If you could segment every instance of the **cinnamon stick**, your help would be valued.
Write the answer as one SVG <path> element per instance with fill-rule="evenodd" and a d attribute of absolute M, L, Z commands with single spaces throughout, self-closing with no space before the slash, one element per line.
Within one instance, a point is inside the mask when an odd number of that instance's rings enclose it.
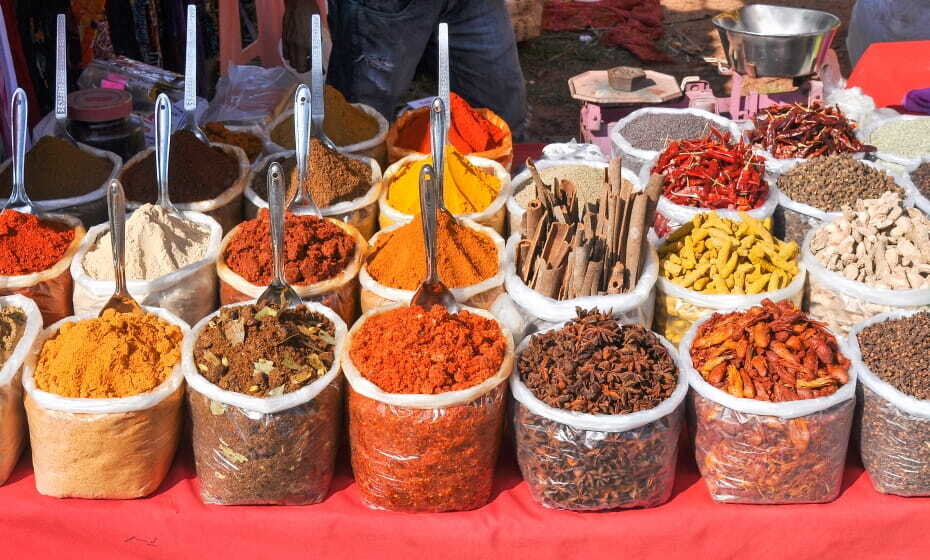
<path fill-rule="evenodd" d="M 628 272 L 628 279 L 624 287 L 628 290 L 635 287 L 642 265 L 643 246 L 646 241 L 646 232 L 648 227 L 646 218 L 649 199 L 645 193 L 637 193 L 632 204 L 631 225 L 628 238 L 626 242 L 625 266 Z"/>
<path fill-rule="evenodd" d="M 565 270 L 564 266 L 558 268 L 546 267 L 541 268 L 538 280 L 535 287 L 535 290 L 546 297 L 555 298 L 558 296 L 558 292 L 561 285 L 561 280 Z"/>
<path fill-rule="evenodd" d="M 539 222 L 545 214 L 545 209 L 542 202 L 538 199 L 534 199 L 527 204 L 523 219 L 523 235 L 528 238 L 534 233 Z"/>
<path fill-rule="evenodd" d="M 547 186 L 542 179 L 538 171 L 532 158 L 527 158 L 526 162 L 526 166 L 530 171 L 536 190 L 536 198 L 541 200 L 544 196 L 544 192 L 549 190 Z"/>
<path fill-rule="evenodd" d="M 607 286 L 607 294 L 618 294 L 624 292 L 624 274 L 625 268 L 623 262 L 616 262 L 613 267 Z"/>
<path fill-rule="evenodd" d="M 599 285 L 601 274 L 603 267 L 603 261 L 597 260 L 599 261 L 589 261 L 586 270 L 581 296 L 597 295 L 600 292 Z"/>

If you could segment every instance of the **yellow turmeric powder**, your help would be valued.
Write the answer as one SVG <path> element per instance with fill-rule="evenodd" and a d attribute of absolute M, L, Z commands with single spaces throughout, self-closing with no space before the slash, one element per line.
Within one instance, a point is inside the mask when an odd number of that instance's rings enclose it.
<path fill-rule="evenodd" d="M 474 165 L 463 155 L 452 147 L 447 147 L 445 159 L 444 188 L 444 205 L 454 215 L 480 212 L 487 208 L 498 195 L 501 188 L 500 180 L 492 173 Z M 432 164 L 432 158 L 428 157 L 403 166 L 388 186 L 387 201 L 391 207 L 403 213 L 413 215 L 419 213 L 419 178 L 422 167 L 427 164 Z"/>
<path fill-rule="evenodd" d="M 182 335 L 180 328 L 150 313 L 118 313 L 108 309 L 101 317 L 63 324 L 58 332 L 46 341 L 41 350 L 34 375 L 36 385 L 40 390 L 66 397 L 93 398 L 115 398 L 131 396 L 153 390 L 169 376 L 172 369 L 180 360 L 180 346 Z"/>

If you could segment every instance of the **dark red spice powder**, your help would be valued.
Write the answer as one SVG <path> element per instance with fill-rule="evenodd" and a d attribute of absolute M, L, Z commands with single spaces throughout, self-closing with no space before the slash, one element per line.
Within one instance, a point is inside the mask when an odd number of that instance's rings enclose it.
<path fill-rule="evenodd" d="M 352 262 L 356 249 L 356 244 L 352 236 L 330 221 L 315 216 L 287 214 L 285 218 L 285 278 L 290 283 L 298 285 L 312 284 L 332 278 L 342 271 Z M 236 234 L 227 246 L 224 255 L 227 266 L 252 284 L 263 285 L 270 284 L 272 277 L 272 253 L 270 237 L 270 227 L 267 210 L 262 210 L 257 218 L 242 223 Z"/>
<path fill-rule="evenodd" d="M 41 221 L 36 215 L 22 213 L 12 210 L 5 210 L 0 215 L 0 275 L 19 275 L 36 273 L 48 269 L 62 258 L 74 239 L 75 234 L 74 229 L 63 223 L 52 221 Z"/>
<path fill-rule="evenodd" d="M 479 384 L 497 373 L 503 361 L 508 346 L 497 322 L 463 310 L 453 315 L 438 305 L 427 311 L 417 305 L 395 309 L 369 317 L 353 337 L 350 350 L 351 359 L 362 375 L 384 391 L 394 393 L 434 394 L 465 389 Z"/>

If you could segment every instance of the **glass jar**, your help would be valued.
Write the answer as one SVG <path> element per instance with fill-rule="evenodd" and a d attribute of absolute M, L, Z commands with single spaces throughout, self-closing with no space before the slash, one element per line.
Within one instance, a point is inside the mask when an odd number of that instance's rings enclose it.
<path fill-rule="evenodd" d="M 138 117 L 132 114 L 132 99 L 129 93 L 122 90 L 98 88 L 75 91 L 69 95 L 69 131 L 76 140 L 96 148 L 116 153 L 126 161 L 145 147 L 142 123 Z"/>

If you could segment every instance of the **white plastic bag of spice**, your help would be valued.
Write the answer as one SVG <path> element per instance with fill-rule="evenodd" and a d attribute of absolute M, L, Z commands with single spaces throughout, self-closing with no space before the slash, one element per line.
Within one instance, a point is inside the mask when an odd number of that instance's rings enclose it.
<path fill-rule="evenodd" d="M 192 325 L 216 308 L 218 286 L 215 265 L 223 237 L 220 225 L 212 218 L 202 213 L 185 211 L 184 215 L 188 220 L 205 226 L 209 231 L 206 253 L 202 259 L 173 272 L 151 280 L 127 279 L 127 287 L 131 295 L 142 305 L 166 309 Z M 114 282 L 94 279 L 84 270 L 84 258 L 102 236 L 109 232 L 109 224 L 101 224 L 92 228 L 86 235 L 70 265 L 70 273 L 74 280 L 73 302 L 75 315 L 90 315 L 98 313 L 109 300 L 114 290 Z"/>
<path fill-rule="evenodd" d="M 614 147 L 614 153 L 622 156 L 622 165 L 637 173 L 642 173 L 642 169 L 647 166 L 651 169 L 649 162 L 656 160 L 662 151 L 650 150 L 635 148 L 623 134 L 623 130 L 632 122 L 640 118 L 647 118 L 651 115 L 693 115 L 707 120 L 713 126 L 723 133 L 729 132 L 733 141 L 737 141 L 744 137 L 744 133 L 737 123 L 729 119 L 701 109 L 685 108 L 651 108 L 647 107 L 630 113 L 618 121 L 609 129 L 608 133 Z M 663 131 L 655 130 L 656 136 L 661 136 Z"/>
<path fill-rule="evenodd" d="M 646 243 L 644 248 L 646 252 L 644 267 L 634 289 L 626 293 L 618 294 L 590 296 L 563 300 L 559 300 L 542 295 L 528 286 L 517 273 L 514 260 L 516 248 L 520 240 L 520 235 L 512 235 L 507 243 L 507 255 L 505 285 L 508 293 L 523 315 L 526 323 L 526 335 L 575 318 L 578 306 L 584 309 L 596 309 L 610 313 L 619 319 L 648 327 L 652 324 L 655 299 L 655 285 L 658 275 L 658 259 L 655 248 L 651 243 Z"/>
<path fill-rule="evenodd" d="M 497 195 L 484 210 L 475 213 L 457 214 L 456 217 L 469 219 L 493 229 L 503 235 L 506 224 L 506 203 L 511 194 L 511 182 L 509 173 L 496 161 L 469 155 L 465 156 L 468 162 L 475 166 L 491 173 L 497 178 L 500 184 L 500 190 Z M 416 161 L 430 157 L 422 154 L 413 154 L 400 159 L 385 170 L 382 182 L 383 187 L 379 202 L 379 219 L 380 229 L 384 229 L 395 223 L 412 221 L 413 216 L 402 212 L 390 206 L 387 200 L 390 186 L 396 176 L 400 170 Z"/>
<path fill-rule="evenodd" d="M 504 240 L 492 229 L 478 224 L 470 220 L 462 219 L 461 224 L 486 236 L 493 242 L 497 252 L 497 273 L 484 280 L 472 285 L 449 289 L 457 301 L 467 306 L 489 309 L 500 294 L 504 292 L 504 281 L 507 263 Z M 363 313 L 374 308 L 395 303 L 409 303 L 416 290 L 407 290 L 390 287 L 379 282 L 370 275 L 367 268 L 367 262 L 364 262 L 359 272 L 361 310 Z M 375 247 L 380 236 L 385 235 L 405 225 L 400 222 L 380 231 L 370 240 L 369 245 Z"/>
<path fill-rule="evenodd" d="M 514 345 L 510 332 L 487 311 L 471 308 L 461 308 L 499 324 L 507 346 L 503 360 L 496 374 L 475 386 L 466 389 L 436 394 L 397 394 L 383 391 L 359 372 L 351 358 L 352 340 L 366 320 L 373 316 L 400 307 L 396 305 L 370 310 L 350 329 L 342 355 L 342 368 L 350 386 L 347 407 L 352 468 L 363 502 L 370 508 L 413 512 L 428 511 L 432 512 L 470 510 L 486 505 L 490 498 L 504 423 L 506 381 L 513 367 Z"/>
<path fill-rule="evenodd" d="M 857 135 L 864 144 L 872 145 L 872 136 L 880 129 L 886 125 L 894 124 L 908 121 L 921 120 L 925 119 L 930 121 L 930 117 L 920 115 L 898 114 L 890 115 L 875 116 L 867 125 L 859 129 Z M 880 160 L 909 168 L 913 168 L 920 164 L 921 160 L 920 156 L 911 156 L 887 150 L 878 149 L 873 155 Z M 920 140 L 915 138 L 910 141 L 917 142 Z"/>
<path fill-rule="evenodd" d="M 690 350 L 700 327 L 708 317 L 694 323 L 679 343 L 679 359 L 691 389 L 689 412 L 696 462 L 712 498 L 719 502 L 757 504 L 826 503 L 836 499 L 840 493 L 855 405 L 856 371 L 850 367 L 848 381 L 833 394 L 825 397 L 784 402 L 772 402 L 736 397 L 709 384 L 693 366 Z M 845 341 L 837 337 L 838 349 L 845 356 L 849 356 Z M 726 311 L 745 311 L 741 308 Z"/>
<path fill-rule="evenodd" d="M 357 313 L 359 293 L 358 274 L 368 249 L 368 244 L 359 231 L 352 226 L 338 220 L 327 218 L 355 240 L 355 255 L 345 269 L 330 279 L 307 285 L 292 284 L 292 287 L 304 302 L 319 302 L 335 311 L 348 324 L 352 323 Z M 258 298 L 268 286 L 254 284 L 230 269 L 225 260 L 226 249 L 231 240 L 237 235 L 241 225 L 235 227 L 225 235 L 220 246 L 216 260 L 216 271 L 220 282 L 219 293 L 221 306 Z"/>
<path fill-rule="evenodd" d="M 33 201 L 43 212 L 65 214 L 77 217 L 86 228 L 107 221 L 106 189 L 110 182 L 119 175 L 123 166 L 123 159 L 115 153 L 98 149 L 82 143 L 78 143 L 78 147 L 82 150 L 97 157 L 107 159 L 112 163 L 113 167 L 107 179 L 97 188 L 83 195 L 65 198 Z M 0 164 L 0 175 L 4 172 L 13 161 L 9 159 Z M 0 198 L 0 205 L 5 205 L 8 199 Z"/>
<path fill-rule="evenodd" d="M 805 300 L 808 311 L 812 318 L 827 323 L 832 330 L 842 336 L 846 336 L 855 324 L 875 315 L 891 311 L 912 309 L 930 306 L 930 289 L 893 290 L 875 287 L 848 279 L 840 273 L 829 270 L 820 263 L 810 250 L 810 243 L 816 229 L 809 231 L 801 248 L 801 259 L 808 272 L 808 282 L 805 288 Z"/>
<path fill-rule="evenodd" d="M 387 165 L 387 152 L 386 141 L 389 129 L 389 123 L 382 114 L 372 107 L 359 103 L 350 103 L 355 107 L 373 118 L 378 123 L 378 130 L 374 137 L 364 141 L 336 148 L 342 153 L 373 158 L 382 167 Z M 269 153 L 292 150 L 294 145 L 292 140 L 289 146 L 281 146 L 274 141 L 273 133 L 277 127 L 293 116 L 293 105 L 275 118 L 265 129 L 266 135 L 272 140 L 268 148 Z M 294 137 L 293 124 L 288 135 L 289 140 Z"/>
<path fill-rule="evenodd" d="M 183 374 L 180 362 L 175 366 L 169 376 L 152 391 L 123 398 L 69 398 L 37 389 L 33 375 L 40 354 L 46 340 L 57 333 L 62 324 L 95 317 L 95 315 L 68 317 L 47 328 L 39 334 L 24 366 L 23 383 L 36 488 L 39 493 L 47 496 L 101 499 L 132 499 L 149 495 L 157 489 L 170 469 L 179 440 L 182 420 Z M 185 336 L 189 331 L 188 325 L 170 312 L 156 308 L 143 309 L 180 328 Z"/>
<path fill-rule="evenodd" d="M 194 359 L 195 344 L 206 326 L 220 314 L 219 310 L 204 318 L 194 326 L 184 340 L 182 350 L 183 372 L 188 385 L 188 402 L 191 413 L 193 448 L 202 501 L 206 503 L 229 505 L 262 504 L 291 505 L 318 503 L 328 494 L 341 437 L 342 423 L 342 380 L 339 360 L 348 328 L 337 314 L 321 304 L 309 303 L 308 308 L 325 316 L 335 325 L 334 362 L 322 377 L 294 392 L 261 398 L 222 389 L 201 376 Z M 238 306 L 255 304 L 253 300 L 233 305 Z"/>
<path fill-rule="evenodd" d="M 678 361 L 677 351 L 671 343 L 659 335 L 660 341 L 675 361 L 678 372 L 678 383 L 671 395 L 652 409 L 628 414 L 589 414 L 554 408 L 535 397 L 522 381 L 519 369 L 519 355 L 526 350 L 531 338 L 526 338 L 517 348 L 516 368 L 510 380 L 510 388 L 515 401 L 514 419 L 517 459 L 523 476 L 534 499 L 545 507 L 578 511 L 596 511 L 623 508 L 654 507 L 666 502 L 670 497 L 674 486 L 680 432 L 683 425 L 684 409 L 683 403 L 688 391 L 688 382 Z M 565 322 L 545 330 L 561 329 Z"/>
<path fill-rule="evenodd" d="M 211 142 L 210 146 L 219 148 L 235 158 L 239 165 L 239 172 L 237 178 L 221 193 L 216 197 L 212 199 L 186 203 L 174 202 L 174 206 L 181 211 L 191 211 L 206 214 L 216 220 L 226 233 L 241 222 L 242 217 L 243 195 L 251 166 L 247 157 L 242 149 L 236 146 Z M 125 163 L 121 176 L 131 167 L 139 164 L 150 154 L 155 150 L 152 146 L 138 153 Z M 145 203 L 138 201 L 127 201 L 128 210 L 134 210 Z"/>
<path fill-rule="evenodd" d="M 921 158 L 916 164 L 907 166 L 901 166 L 887 162 L 881 162 L 882 168 L 894 173 L 896 172 L 904 174 L 914 188 L 914 205 L 924 213 L 930 215 L 930 200 L 916 185 L 913 180 L 912 175 L 918 168 L 924 165 L 930 165 L 930 153 Z"/>
<path fill-rule="evenodd" d="M 857 417 L 857 434 L 862 461 L 877 492 L 907 496 L 930 496 L 930 447 L 926 444 L 930 439 L 930 401 L 918 399 L 902 392 L 876 375 L 864 362 L 857 336 L 867 327 L 888 321 L 909 317 L 919 311 L 896 311 L 879 314 L 856 324 L 850 332 L 848 343 L 851 360 L 861 384 L 860 405 L 861 412 Z"/>
<path fill-rule="evenodd" d="M 7 276 L 0 276 L 0 295 L 20 294 L 33 300 L 42 314 L 45 325 L 49 325 L 73 313 L 72 297 L 73 287 L 70 265 L 78 250 L 86 232 L 79 219 L 72 216 L 60 214 L 41 214 L 40 219 L 63 223 L 75 229 L 75 234 L 72 243 L 59 260 L 46 270 L 31 274 Z"/>
<path fill-rule="evenodd" d="M 17 308 L 23 311 L 26 317 L 23 333 L 10 355 L 0 368 L 0 486 L 6 481 L 17 464 L 26 434 L 26 424 L 21 381 L 21 367 L 42 327 L 42 317 L 38 308 L 32 300 L 20 295 L 0 296 L 0 308 Z"/>

